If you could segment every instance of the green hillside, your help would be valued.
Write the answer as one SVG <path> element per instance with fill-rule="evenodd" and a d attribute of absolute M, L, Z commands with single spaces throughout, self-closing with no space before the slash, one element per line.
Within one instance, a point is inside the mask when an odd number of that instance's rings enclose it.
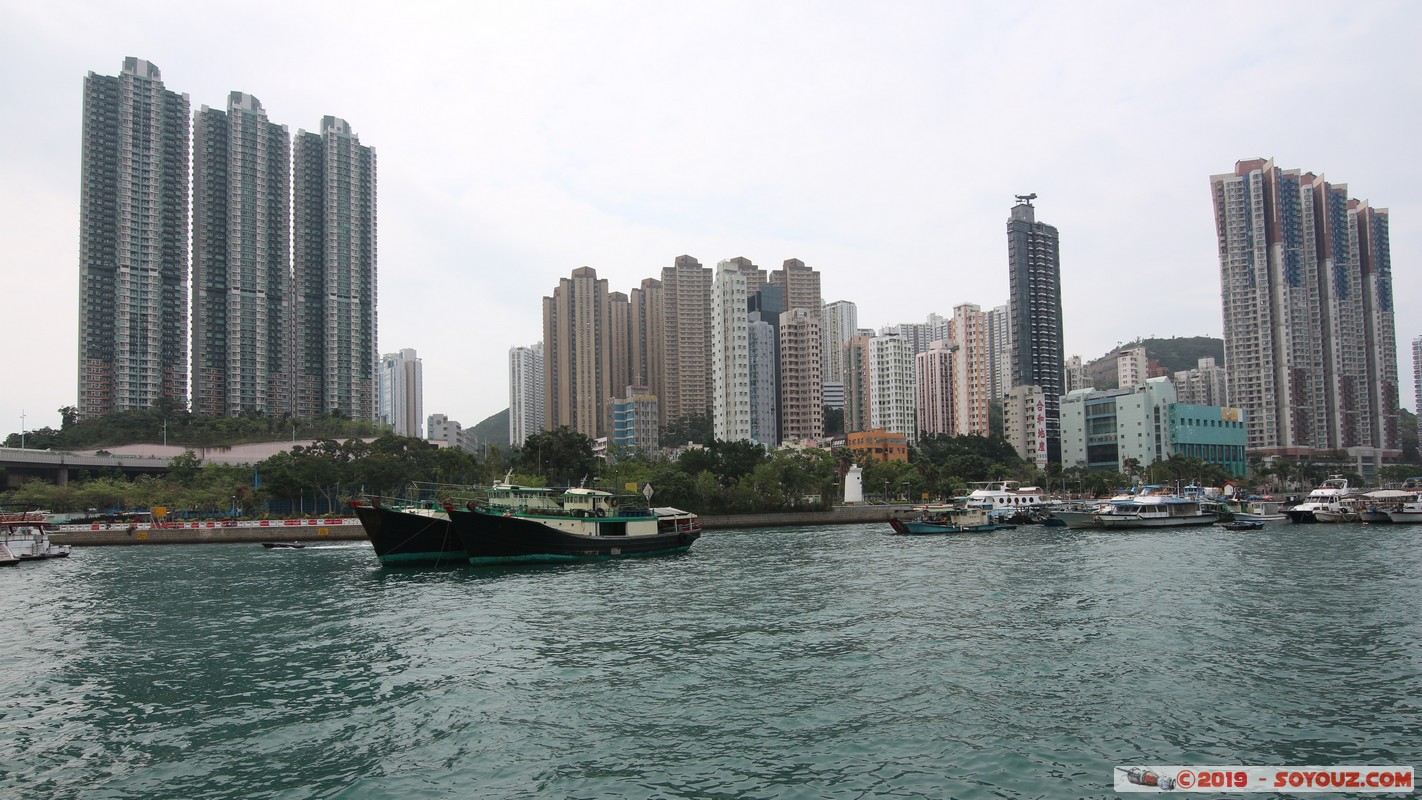
<path fill-rule="evenodd" d="M 1086 366 L 1087 378 L 1096 389 L 1109 389 L 1117 387 L 1116 372 L 1116 360 L 1121 351 L 1145 345 L 1148 360 L 1155 361 L 1171 373 L 1196 367 L 1200 358 L 1213 357 L 1217 365 L 1223 366 L 1223 340 L 1218 338 L 1197 336 L 1193 337 L 1174 337 L 1166 339 L 1141 339 L 1121 345 Z"/>
<path fill-rule="evenodd" d="M 507 408 L 483 420 L 472 428 L 472 432 L 481 444 L 487 443 L 496 446 L 504 453 L 509 452 L 509 418 L 510 412 Z"/>

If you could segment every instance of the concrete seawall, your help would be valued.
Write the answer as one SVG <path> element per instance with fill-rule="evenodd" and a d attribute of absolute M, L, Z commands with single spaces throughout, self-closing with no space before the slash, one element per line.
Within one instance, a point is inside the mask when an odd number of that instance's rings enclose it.
<path fill-rule="evenodd" d="M 907 505 L 839 506 L 830 511 L 812 512 L 766 513 L 705 516 L 701 517 L 702 525 L 708 529 L 776 527 L 873 523 L 885 522 L 896 513 L 908 511 L 913 506 Z"/>
<path fill-rule="evenodd" d="M 51 541 L 56 545 L 91 546 L 117 546 L 167 544 L 243 543 L 337 540 L 362 540 L 366 539 L 363 527 L 355 519 L 303 521 L 311 524 L 288 526 L 279 523 L 275 526 L 261 527 L 249 523 L 225 526 L 220 525 L 196 527 L 159 527 L 135 526 L 131 529 L 124 525 L 94 526 L 87 530 L 62 530 L 51 534 Z"/>
<path fill-rule="evenodd" d="M 356 519 L 334 519 L 289 521 L 223 523 L 202 523 L 180 527 L 160 527 L 115 525 L 69 526 L 52 533 L 53 544 L 83 547 L 170 544 L 256 543 L 268 541 L 336 541 L 365 540 L 364 530 Z M 702 516 L 701 521 L 707 530 L 874 523 L 885 522 L 895 513 L 910 510 L 910 505 L 875 505 L 870 506 L 838 507 L 831 511 Z"/>

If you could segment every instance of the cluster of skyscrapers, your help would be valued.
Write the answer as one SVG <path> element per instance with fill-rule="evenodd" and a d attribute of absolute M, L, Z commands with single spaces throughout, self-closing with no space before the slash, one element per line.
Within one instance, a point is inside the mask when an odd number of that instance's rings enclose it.
<path fill-rule="evenodd" d="M 191 116 L 188 96 L 166 89 L 157 66 L 130 56 L 117 77 L 90 73 L 85 79 L 81 192 L 79 352 L 79 411 L 82 418 L 149 407 L 165 398 L 200 413 L 310 416 L 338 411 L 360 420 L 377 416 L 376 159 L 344 120 L 326 116 L 316 131 L 299 130 L 293 140 L 285 126 L 271 122 L 256 97 L 232 91 L 225 110 L 203 106 Z"/>
<path fill-rule="evenodd" d="M 1246 456 L 1360 460 L 1375 465 L 1400 454 L 1397 371 L 1386 211 L 1347 197 L 1347 187 L 1256 159 L 1212 179 L 1218 228 L 1225 346 L 1224 366 L 1207 357 L 1196 368 L 1151 378 L 1144 348 L 1129 349 L 1118 359 L 1118 388 L 1096 393 L 1087 384 L 1080 358 L 1064 359 L 1058 231 L 1035 218 L 1034 195 L 1019 196 L 1007 219 L 1010 301 L 987 311 L 965 302 L 951 316 L 869 330 L 860 328 L 852 301 L 822 302 L 820 275 L 795 258 L 769 273 L 744 258 L 726 259 L 713 270 L 684 255 L 628 294 L 610 291 L 591 268 L 577 269 L 544 300 L 544 341 L 511 351 L 511 441 L 516 446 L 533 431 L 564 425 L 613 444 L 633 445 L 629 429 L 669 424 L 689 414 L 708 414 L 717 439 L 776 445 L 814 440 L 824 436 L 823 408 L 842 408 L 846 432 L 883 431 L 911 442 L 921 434 L 989 434 L 991 404 L 1002 402 L 1004 432 L 1023 457 L 1043 467 L 1050 461 L 1108 470 L 1178 454 L 1196 455 L 1242 473 Z M 1121 426 L 1140 425 L 1140 441 L 1129 441 Z M 637 446 L 657 446 L 644 432 Z M 1063 404 L 1070 402 L 1071 420 L 1063 422 Z"/>
<path fill-rule="evenodd" d="M 1265 457 L 1331 458 L 1346 455 L 1375 462 L 1400 455 L 1399 394 L 1387 211 L 1349 197 L 1347 185 L 1331 183 L 1321 175 L 1279 168 L 1269 159 L 1239 161 L 1233 172 L 1211 177 L 1218 242 L 1223 307 L 1226 383 L 1230 403 L 1246 413 L 1249 452 Z"/>
<path fill-rule="evenodd" d="M 85 80 L 80 215 L 79 414 L 85 418 L 172 401 L 200 413 L 311 416 L 331 412 L 384 421 L 403 435 L 422 435 L 421 365 L 413 350 L 377 356 L 376 159 L 343 119 L 326 116 L 317 130 L 289 134 L 252 95 L 232 91 L 225 109 L 190 109 L 189 97 L 166 89 L 156 65 L 129 57 L 116 77 L 90 73 Z M 1092 454 L 1090 437 L 1105 438 L 1099 403 L 1074 400 L 1071 452 L 1063 451 L 1062 404 L 1085 384 L 1080 359 L 1064 360 L 1058 231 L 1035 218 L 1034 195 L 1019 196 L 1008 218 L 1009 303 L 989 310 L 960 303 L 951 316 L 869 330 L 859 327 L 854 302 L 823 302 L 820 273 L 794 258 L 770 272 L 739 256 L 708 268 L 686 254 L 624 295 L 587 267 L 575 270 L 543 300 L 543 341 L 510 352 L 510 440 L 516 447 L 536 431 L 564 425 L 613 445 L 656 451 L 659 430 L 690 415 L 706 415 L 718 439 L 778 446 L 823 438 L 825 408 L 842 409 L 846 432 L 881 431 L 912 441 L 921 434 L 988 434 L 991 403 L 1002 402 L 1005 435 L 1029 461 L 1106 465 L 1105 450 Z M 1211 179 L 1219 250 L 1225 358 L 1173 376 L 1171 399 L 1193 408 L 1226 407 L 1225 427 L 1245 431 L 1247 452 L 1264 457 L 1385 459 L 1400 456 L 1399 393 L 1387 211 L 1349 197 L 1347 186 L 1256 158 Z M 1122 361 L 1118 391 L 1147 385 L 1143 351 Z M 1139 401 L 1158 422 L 1166 401 Z M 1421 338 L 1412 347 L 1422 377 Z"/>
<path fill-rule="evenodd" d="M 884 431 L 912 441 L 922 434 L 988 434 L 991 403 L 1016 386 L 1030 387 L 1031 411 L 1009 435 L 1024 456 L 1045 463 L 1053 452 L 1056 403 L 1036 402 L 1050 393 L 1060 394 L 1063 380 L 1060 285 L 1056 229 L 1035 221 L 1029 197 L 1023 197 L 1009 219 L 1009 255 L 1013 300 L 987 312 L 972 304 L 956 306 L 952 319 L 931 315 L 927 322 L 888 326 L 876 331 L 858 328 L 856 304 L 846 301 L 823 302 L 820 273 L 796 258 L 769 272 L 741 256 L 720 261 L 714 270 L 685 254 L 626 294 L 610 290 L 591 267 L 576 269 L 543 300 L 544 340 L 537 345 L 510 350 L 510 438 L 515 447 L 534 431 L 565 425 L 611 445 L 656 449 L 658 429 L 690 415 L 707 415 L 717 439 L 770 445 L 811 442 L 825 437 L 825 408 L 842 409 L 846 432 Z"/>

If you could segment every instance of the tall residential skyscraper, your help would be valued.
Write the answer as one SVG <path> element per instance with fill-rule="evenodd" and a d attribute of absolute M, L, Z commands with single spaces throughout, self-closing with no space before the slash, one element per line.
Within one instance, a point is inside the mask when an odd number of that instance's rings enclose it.
<path fill-rule="evenodd" d="M 873 426 L 872 401 L 871 344 L 875 337 L 860 329 L 845 346 L 846 359 L 845 366 L 845 403 L 843 416 L 846 433 L 872 430 Z"/>
<path fill-rule="evenodd" d="M 1228 405 L 1244 409 L 1250 454 L 1300 457 L 1335 456 L 1345 450 L 1374 459 L 1400 454 L 1397 372 L 1387 211 L 1349 198 L 1346 185 L 1330 184 L 1322 176 L 1278 168 L 1270 159 L 1238 161 L 1234 173 L 1211 176 L 1219 248 Z"/>
<path fill-rule="evenodd" d="M 779 380 L 778 365 L 780 358 L 777 341 L 777 327 L 764 320 L 753 320 L 748 325 L 749 364 L 750 438 L 753 442 L 773 447 L 779 445 Z"/>
<path fill-rule="evenodd" d="M 823 313 L 822 334 L 824 341 L 822 345 L 823 375 L 825 382 L 844 383 L 845 347 L 857 328 L 857 305 L 851 301 L 841 300 L 825 304 Z"/>
<path fill-rule="evenodd" d="M 631 377 L 631 310 L 629 297 L 621 292 L 609 291 L 607 301 L 608 324 L 607 328 L 610 372 L 609 383 L 613 392 L 619 392 L 633 384 Z M 638 384 L 639 396 L 652 394 L 650 387 Z M 651 410 L 655 410 L 655 406 L 650 406 Z M 613 398 L 610 394 L 607 401 Z"/>
<path fill-rule="evenodd" d="M 395 435 L 423 438 L 422 425 L 423 419 L 422 364 L 414 349 L 408 348 L 382 356 L 379 377 L 378 421 L 392 426 Z"/>
<path fill-rule="evenodd" d="M 1009 305 L 1013 368 L 1011 386 L 1039 386 L 1045 399 L 1046 454 L 1049 461 L 1060 462 L 1059 403 L 1064 372 L 1063 329 L 1058 231 L 1055 227 L 1036 221 L 1032 195 L 1019 196 L 1007 223 L 1010 282 Z"/>
<path fill-rule="evenodd" d="M 660 425 L 665 423 L 665 407 L 661 400 L 665 392 L 665 384 L 662 363 L 664 343 L 663 288 L 660 280 L 649 278 L 641 281 L 640 286 L 631 290 L 629 294 L 629 370 L 634 384 L 648 387 L 659 399 Z"/>
<path fill-rule="evenodd" d="M 746 276 L 741 272 L 741 259 L 727 259 L 718 264 L 712 287 L 712 336 L 710 352 L 712 364 L 712 419 L 715 439 L 728 442 L 751 439 L 750 360 L 748 336 L 748 308 Z"/>
<path fill-rule="evenodd" d="M 528 436 L 546 429 L 544 344 L 540 342 L 529 347 L 515 346 L 509 350 L 510 388 L 509 442 L 511 447 L 521 447 Z"/>
<path fill-rule="evenodd" d="M 991 380 L 991 364 L 989 346 L 988 316 L 976 304 L 964 303 L 954 308 L 949 339 L 953 346 L 954 411 L 952 433 L 956 435 L 973 435 L 988 436 L 990 432 Z"/>
<path fill-rule="evenodd" d="M 818 439 L 824 436 L 823 388 L 821 374 L 821 313 L 819 308 L 792 308 L 780 314 L 779 343 L 781 375 L 780 410 L 780 433 L 782 442 L 795 442 Z"/>
<path fill-rule="evenodd" d="M 914 381 L 914 353 L 908 340 L 899 334 L 891 333 L 876 336 L 868 340 L 869 352 L 870 394 L 869 405 L 870 427 L 904 435 L 911 444 L 917 439 L 918 428 L 916 419 Z"/>
<path fill-rule="evenodd" d="M 954 401 L 953 352 L 948 341 L 941 340 L 932 343 L 927 351 L 915 355 L 915 403 L 919 429 L 926 435 L 954 435 Z"/>
<path fill-rule="evenodd" d="M 1412 345 L 1414 385 L 1414 406 L 1418 427 L 1419 440 L 1422 440 L 1422 335 L 1413 340 Z"/>
<path fill-rule="evenodd" d="M 376 156 L 373 147 L 363 146 L 346 121 L 326 115 L 318 132 L 297 131 L 294 147 L 293 215 L 295 306 L 295 409 L 299 417 L 339 410 L 354 419 L 376 418 L 377 310 Z"/>
<path fill-rule="evenodd" d="M 573 270 L 570 278 L 561 279 L 552 296 L 543 298 L 545 384 L 545 420 L 550 428 L 567 426 L 592 438 L 604 436 L 607 422 L 606 402 L 613 397 L 610 381 L 611 369 L 607 280 L 598 278 L 595 269 L 583 267 Z"/>
<path fill-rule="evenodd" d="M 248 411 L 276 415 L 292 413 L 292 282 L 290 258 L 290 187 L 291 145 L 287 126 L 271 123 L 257 98 L 235 91 L 230 93 L 226 111 L 202 106 L 196 114 L 193 135 L 192 391 L 194 412 L 216 415 L 236 415 Z"/>
<path fill-rule="evenodd" d="M 990 364 L 990 391 L 993 399 L 1001 400 L 1010 386 L 1012 373 L 1011 317 L 1008 306 L 1002 305 L 988 311 L 988 344 Z"/>
<path fill-rule="evenodd" d="M 770 272 L 769 285 L 780 287 L 784 292 L 786 311 L 801 308 L 820 314 L 822 309 L 821 278 L 820 274 L 800 260 L 791 258 L 784 261 L 781 269 Z"/>
<path fill-rule="evenodd" d="M 663 421 L 670 423 L 688 414 L 710 414 L 712 387 L 709 352 L 711 340 L 711 293 L 712 271 L 687 254 L 676 258 L 673 265 L 662 270 L 662 320 L 664 324 L 662 366 L 665 397 L 661 398 Z"/>
<path fill-rule="evenodd" d="M 89 73 L 84 82 L 80 215 L 78 412 L 82 418 L 148 407 L 163 398 L 185 407 L 188 395 L 188 263 L 189 97 L 165 89 L 157 66 L 130 56 L 117 77 Z"/>

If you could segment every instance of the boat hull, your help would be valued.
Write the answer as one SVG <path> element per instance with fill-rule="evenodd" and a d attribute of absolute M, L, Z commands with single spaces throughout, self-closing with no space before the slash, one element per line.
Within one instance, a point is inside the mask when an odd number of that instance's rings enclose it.
<path fill-rule="evenodd" d="M 446 515 L 433 516 L 377 506 L 357 505 L 354 509 L 380 562 L 387 565 L 437 565 L 443 563 L 461 563 L 465 557 L 463 548 Z"/>
<path fill-rule="evenodd" d="M 479 564 L 549 561 L 576 561 L 666 554 L 686 551 L 701 535 L 699 528 L 630 535 L 604 535 L 601 531 L 625 530 L 629 521 L 615 518 L 585 520 L 585 533 L 560 530 L 542 522 L 536 517 L 496 514 L 483 511 L 450 509 L 451 525 L 470 563 Z"/>
<path fill-rule="evenodd" d="M 919 520 L 903 520 L 895 518 L 890 520 L 890 525 L 894 532 L 903 535 L 921 535 L 975 533 L 988 533 L 996 530 L 1000 527 L 995 524 L 973 525 L 959 525 L 927 522 Z"/>
<path fill-rule="evenodd" d="M 1203 526 L 1213 525 L 1218 519 L 1213 515 L 1146 517 L 1121 516 L 1117 517 L 1103 513 L 1099 518 L 1100 527 L 1111 529 L 1146 529 Z"/>
<path fill-rule="evenodd" d="M 1103 527 L 1098 520 L 1099 513 L 1095 511 L 1054 511 L 1053 516 L 1070 529 L 1083 529 Z"/>

